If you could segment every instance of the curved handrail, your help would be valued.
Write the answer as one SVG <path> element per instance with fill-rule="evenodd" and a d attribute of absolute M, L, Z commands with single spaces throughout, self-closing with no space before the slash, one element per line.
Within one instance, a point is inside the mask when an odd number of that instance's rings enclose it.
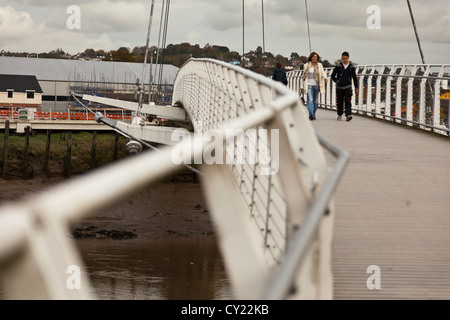
<path fill-rule="evenodd" d="M 262 178 L 261 169 L 257 164 L 252 166 L 247 159 L 243 164 L 231 164 L 228 169 L 238 194 L 235 201 L 243 203 L 240 214 L 252 218 L 254 233 L 258 233 L 263 241 L 258 245 L 246 248 L 238 248 L 223 241 L 222 247 L 233 283 L 239 296 L 248 297 L 262 296 L 264 290 L 272 290 L 262 283 L 258 285 L 256 280 L 246 279 L 239 274 L 246 274 L 244 263 L 234 265 L 238 255 L 248 255 L 247 263 L 260 278 L 269 278 L 271 273 L 287 261 L 306 253 L 308 248 L 291 243 L 295 237 L 299 227 L 303 236 L 309 232 L 308 241 L 312 241 L 319 225 L 305 226 L 305 222 L 313 216 L 320 221 L 322 212 L 308 213 L 324 186 L 335 185 L 336 181 L 326 180 L 329 174 L 320 143 L 325 140 L 318 138 L 306 116 L 304 104 L 292 90 L 278 82 L 241 68 L 219 61 L 208 59 L 190 59 L 180 70 L 175 81 L 174 102 L 183 106 L 195 125 L 196 134 L 218 127 L 229 128 L 229 122 L 239 119 L 246 129 L 252 128 L 243 124 L 256 119 L 260 113 L 270 111 L 267 118 L 254 124 L 261 128 L 280 131 L 280 159 L 280 171 L 270 176 L 260 185 Z M 218 233 L 221 234 L 221 224 L 227 223 L 223 219 L 229 209 L 215 207 L 214 203 L 219 203 L 220 190 L 211 191 L 211 187 L 205 191 L 215 218 Z M 322 298 L 331 298 L 331 281 L 322 281 Z M 268 269 L 256 271 L 258 266 L 250 262 L 251 258 L 259 261 L 265 259 Z M 316 288 L 302 291 L 303 297 L 320 297 Z M 207 182 L 217 177 L 214 173 L 210 173 L 211 179 L 206 175 L 203 179 L 207 187 L 215 184 Z M 289 285 L 301 278 L 295 271 L 289 278 Z M 266 292 L 267 297 L 286 298 L 288 293 L 284 292 L 274 296 Z M 322 206 L 327 206 L 330 199 L 328 194 L 325 200 L 319 201 Z M 339 153 L 340 161 L 346 164 L 347 158 L 343 153 Z M 250 226 L 242 227 L 241 232 L 251 234 Z M 286 253 L 292 244 L 292 251 L 287 258 Z M 202 100 L 198 100 L 198 92 L 203 92 Z M 337 167 L 337 172 L 342 173 L 344 167 Z M 245 290 L 252 287 L 253 295 Z M 214 106 L 211 110 L 204 106 Z M 297 262 L 295 270 L 302 262 Z M 322 264 L 331 262 L 321 260 Z M 270 228 L 271 224 L 278 228 Z M 234 147 L 239 148 L 239 142 Z M 330 235 L 332 230 L 326 230 Z M 228 236 L 222 233 L 223 238 Z M 250 235 L 247 241 L 251 242 Z"/>

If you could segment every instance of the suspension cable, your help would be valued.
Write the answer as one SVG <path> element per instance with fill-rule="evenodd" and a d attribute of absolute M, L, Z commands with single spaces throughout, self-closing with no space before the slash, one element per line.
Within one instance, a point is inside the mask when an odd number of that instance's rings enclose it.
<path fill-rule="evenodd" d="M 422 63 L 425 65 L 425 60 L 420 41 L 416 25 L 415 20 L 410 2 L 409 0 L 406 0 L 407 2 L 408 7 L 415 35 L 418 46 L 419 51 L 421 58 Z M 435 95 L 433 91 L 432 86 L 428 78 L 426 81 L 428 85 L 430 91 L 431 97 L 430 95 L 431 102 L 430 102 L 430 106 L 435 99 Z"/>
<path fill-rule="evenodd" d="M 242 51 L 243 49 L 242 56 L 242 61 L 241 61 L 243 69 L 245 66 L 245 4 L 244 0 L 242 0 Z"/>
<path fill-rule="evenodd" d="M 166 5 L 165 18 L 164 22 L 163 39 L 162 44 L 162 48 L 164 48 L 161 55 L 161 59 L 160 63 L 161 65 L 159 71 L 159 83 L 162 89 L 162 77 L 164 66 L 163 61 L 164 63 L 164 57 L 166 46 L 167 35 L 168 25 L 169 16 L 170 4 L 170 0 L 167 0 Z M 160 95 L 160 100 L 161 98 L 161 93 Z"/>
<path fill-rule="evenodd" d="M 160 24 L 159 29 L 158 42 L 157 46 L 157 50 L 156 61 L 155 60 L 156 67 L 154 73 L 154 79 L 157 79 L 158 82 L 158 80 L 157 76 L 159 73 L 159 69 L 160 67 L 158 63 L 159 63 L 159 59 L 161 47 L 160 45 L 161 41 L 162 27 L 164 14 L 165 0 L 163 0 L 161 8 Z M 159 87 L 159 81 L 158 84 L 158 89 Z"/>
<path fill-rule="evenodd" d="M 155 0 L 152 0 L 151 8 L 150 13 L 148 28 L 145 53 L 143 69 L 141 83 L 140 91 L 139 102 L 137 113 L 138 116 L 140 116 L 141 110 L 143 103 L 143 97 L 145 89 L 145 78 L 146 70 L 148 55 L 150 39 L 151 33 L 153 16 Z M 150 87 L 149 90 L 151 90 Z"/>
<path fill-rule="evenodd" d="M 409 10 L 413 26 L 417 42 L 421 58 L 423 64 L 426 64 L 421 46 L 420 40 L 418 34 L 414 17 L 410 3 L 410 2 L 411 1 L 407 0 L 407 3 Z"/>
<path fill-rule="evenodd" d="M 308 10 L 307 0 L 305 0 L 306 15 L 307 21 L 307 28 L 308 32 L 309 46 L 310 52 L 312 52 L 311 42 L 310 29 L 309 19 Z"/>
<path fill-rule="evenodd" d="M 266 75 L 266 70 L 265 45 L 265 22 L 264 5 L 264 0 L 261 0 L 262 12 L 262 24 L 263 48 L 263 73 L 265 77 Z"/>

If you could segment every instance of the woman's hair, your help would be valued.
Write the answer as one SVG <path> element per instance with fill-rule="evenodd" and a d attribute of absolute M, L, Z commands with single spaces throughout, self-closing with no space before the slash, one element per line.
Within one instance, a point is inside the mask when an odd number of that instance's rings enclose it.
<path fill-rule="evenodd" d="M 308 60 L 308 62 L 312 61 L 313 56 L 316 55 L 317 55 L 318 59 L 317 61 L 320 61 L 321 58 L 318 53 L 314 52 L 313 52 L 309 55 Z"/>

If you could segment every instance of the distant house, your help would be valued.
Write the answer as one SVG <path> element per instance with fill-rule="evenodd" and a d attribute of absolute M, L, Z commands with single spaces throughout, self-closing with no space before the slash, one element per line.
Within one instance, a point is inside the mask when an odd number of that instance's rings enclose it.
<path fill-rule="evenodd" d="M 42 104 L 42 96 L 43 92 L 36 76 L 26 75 L 22 75 L 0 74 L 0 108 L 12 108 L 15 110 L 22 108 L 32 107 L 40 111 Z"/>

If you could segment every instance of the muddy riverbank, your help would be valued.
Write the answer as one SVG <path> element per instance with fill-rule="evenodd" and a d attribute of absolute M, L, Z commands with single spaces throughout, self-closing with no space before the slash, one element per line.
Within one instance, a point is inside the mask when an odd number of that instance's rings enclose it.
<path fill-rule="evenodd" d="M 69 226 L 69 232 L 79 249 L 97 299 L 113 300 L 146 299 L 199 299 L 203 300 L 231 298 L 229 282 L 225 273 L 222 259 L 217 246 L 214 230 L 199 182 L 181 181 L 172 178 L 152 185 L 136 193 L 131 197 L 93 214 Z M 64 183 L 64 179 L 58 178 L 49 179 L 40 177 L 32 180 L 0 180 L 0 204 L 9 201 L 18 201 L 21 197 L 31 193 L 38 193 L 55 184 Z"/>

